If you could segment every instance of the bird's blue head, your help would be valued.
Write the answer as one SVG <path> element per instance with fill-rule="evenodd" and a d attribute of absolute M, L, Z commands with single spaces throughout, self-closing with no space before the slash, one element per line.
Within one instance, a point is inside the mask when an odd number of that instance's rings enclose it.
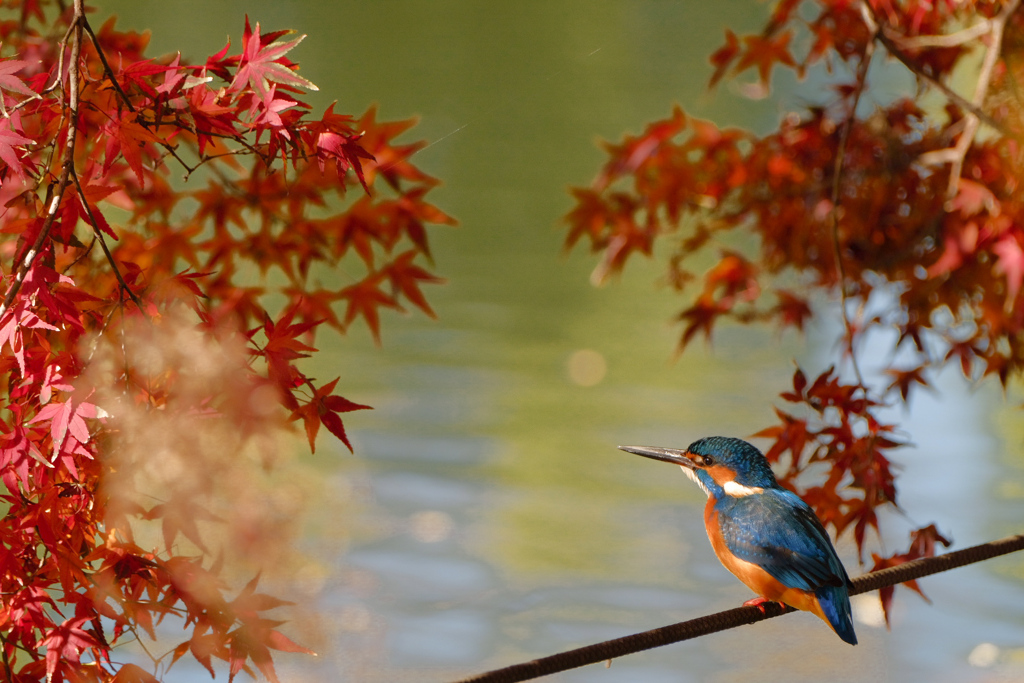
<path fill-rule="evenodd" d="M 777 488 L 778 484 L 766 458 L 756 447 L 740 439 L 716 436 L 703 438 L 694 442 L 685 450 L 652 447 L 620 446 L 622 450 L 647 457 L 680 465 L 686 474 L 711 496 L 720 499 L 723 495 L 742 496 L 755 494 L 766 488 Z"/>

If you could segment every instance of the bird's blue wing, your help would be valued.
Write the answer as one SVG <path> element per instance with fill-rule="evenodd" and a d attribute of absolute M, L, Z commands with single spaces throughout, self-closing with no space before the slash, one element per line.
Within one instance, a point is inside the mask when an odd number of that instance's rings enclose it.
<path fill-rule="evenodd" d="M 809 506 L 793 493 L 782 489 L 765 489 L 763 493 L 735 498 L 724 498 L 719 501 L 718 518 L 726 545 L 739 558 L 762 567 L 772 576 L 788 587 L 811 591 L 827 586 L 847 586 L 849 580 L 825 530 Z"/>

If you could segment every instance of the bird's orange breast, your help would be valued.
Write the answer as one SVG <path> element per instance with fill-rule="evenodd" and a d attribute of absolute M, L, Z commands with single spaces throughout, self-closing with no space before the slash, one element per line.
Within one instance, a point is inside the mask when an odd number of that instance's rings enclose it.
<path fill-rule="evenodd" d="M 829 624 L 814 593 L 786 586 L 772 576 L 765 570 L 756 564 L 743 560 L 730 551 L 722 534 L 717 511 L 714 507 L 715 499 L 710 497 L 705 508 L 705 523 L 708 536 L 715 553 L 722 564 L 742 582 L 757 594 L 770 600 L 784 603 L 797 609 L 811 612 Z"/>

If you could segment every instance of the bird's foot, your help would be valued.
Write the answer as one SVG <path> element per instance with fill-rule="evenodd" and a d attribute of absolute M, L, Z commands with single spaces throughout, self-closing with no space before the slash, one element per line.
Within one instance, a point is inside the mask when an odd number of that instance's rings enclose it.
<path fill-rule="evenodd" d="M 743 606 L 755 606 L 760 610 L 762 614 L 766 614 L 765 605 L 767 603 L 774 602 L 763 596 L 759 596 L 759 597 L 749 600 L 743 603 Z"/>

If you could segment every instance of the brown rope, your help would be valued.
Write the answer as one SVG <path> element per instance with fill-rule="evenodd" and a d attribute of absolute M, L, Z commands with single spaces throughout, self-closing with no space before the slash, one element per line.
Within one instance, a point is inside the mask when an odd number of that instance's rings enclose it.
<path fill-rule="evenodd" d="M 776 617 L 796 610 L 774 602 L 764 603 L 764 612 L 757 606 L 740 607 L 691 620 L 591 645 L 461 679 L 454 683 L 512 683 L 524 681 L 645 650 Z M 868 592 L 1024 549 L 1024 533 L 934 557 L 915 560 L 904 564 L 860 576 L 853 580 L 852 595 Z"/>

